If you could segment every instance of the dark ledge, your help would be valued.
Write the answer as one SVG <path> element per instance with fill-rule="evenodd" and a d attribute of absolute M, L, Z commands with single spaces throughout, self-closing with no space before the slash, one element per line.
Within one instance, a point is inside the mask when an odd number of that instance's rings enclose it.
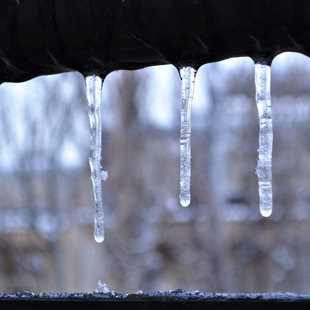
<path fill-rule="evenodd" d="M 310 51 L 310 0 L 304 0 L 92 0 L 0 0 L 0 84 L 4 82 L 20 82 L 41 75 L 72 71 L 79 71 L 83 74 L 97 74 L 103 76 L 115 70 L 122 69 L 133 70 L 149 66 L 172 63 L 176 66 L 191 65 L 197 68 L 203 64 L 237 56 L 248 56 L 259 62 L 270 63 L 277 54 L 287 51 L 294 51 L 309 55 Z"/>
<path fill-rule="evenodd" d="M 180 290 L 175 291 L 134 294 L 100 293 L 45 294 L 36 294 L 28 292 L 24 292 L 13 294 L 0 294 L 0 306 L 4 309 L 19 307 L 23 309 L 41 309 L 47 306 L 57 309 L 90 309 L 121 309 L 157 309 L 176 309 L 180 310 L 185 309 L 233 309 L 234 306 L 238 309 L 266 309 L 266 306 L 270 306 L 274 309 L 294 309 L 309 308 L 310 299 L 310 295 L 297 295 L 288 293 L 284 294 L 280 293 L 252 294 L 225 294 L 213 293 L 187 292 Z"/>

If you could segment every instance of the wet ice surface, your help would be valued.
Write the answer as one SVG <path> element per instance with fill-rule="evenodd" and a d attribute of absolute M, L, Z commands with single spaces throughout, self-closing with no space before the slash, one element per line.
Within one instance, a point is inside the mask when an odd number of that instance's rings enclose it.
<path fill-rule="evenodd" d="M 183 207 L 187 207 L 190 203 L 191 199 L 190 191 L 191 175 L 191 106 L 193 99 L 196 70 L 191 67 L 182 67 L 180 70 L 180 74 L 182 81 L 181 108 L 181 118 L 180 141 L 180 193 L 179 197 L 180 199 L 180 203 Z"/>
<path fill-rule="evenodd" d="M 106 171 L 101 171 L 101 151 L 102 147 L 101 136 L 101 98 L 102 86 L 103 80 L 98 76 L 93 75 L 86 77 L 86 91 L 88 102 L 88 115 L 90 123 L 90 152 L 89 161 L 91 172 L 91 177 L 93 188 L 95 204 L 94 229 L 94 237 L 97 243 L 104 242 L 104 217 L 102 195 L 102 179 L 105 180 L 108 176 Z"/>
<path fill-rule="evenodd" d="M 26 299 L 31 300 L 74 300 L 79 301 L 88 300 L 92 301 L 105 299 L 119 302 L 120 301 L 153 301 L 155 300 L 165 302 L 180 300 L 181 301 L 221 301 L 225 302 L 230 301 L 251 301 L 260 302 L 268 301 L 287 302 L 310 301 L 310 295 L 299 295 L 291 293 L 257 293 L 253 294 L 237 293 L 205 293 L 197 291 L 189 292 L 182 290 L 178 290 L 174 291 L 161 291 L 148 293 L 140 291 L 134 294 L 123 294 L 111 292 L 112 293 L 69 293 L 71 294 L 63 293 L 50 294 L 42 293 L 37 294 L 26 291 L 13 294 L 1 293 L 0 298 L 2 300 Z"/>
<path fill-rule="evenodd" d="M 256 97 L 256 102 L 258 110 L 260 131 L 259 134 L 259 138 L 258 161 L 256 171 L 258 177 L 259 187 L 260 209 L 261 214 L 265 217 L 271 216 L 272 210 L 272 148 L 273 140 L 272 117 L 271 101 L 270 90 L 271 70 L 270 66 L 262 64 L 255 64 L 255 75 Z"/>

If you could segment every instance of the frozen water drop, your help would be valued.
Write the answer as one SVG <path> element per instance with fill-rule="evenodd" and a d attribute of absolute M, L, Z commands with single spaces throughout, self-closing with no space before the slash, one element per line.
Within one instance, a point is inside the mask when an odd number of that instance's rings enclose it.
<path fill-rule="evenodd" d="M 185 200 L 187 199 L 181 199 L 180 197 L 180 203 L 182 207 L 186 207 L 189 206 L 190 203 L 190 199 Z"/>
<path fill-rule="evenodd" d="M 94 238 L 97 243 L 102 243 L 104 240 L 104 236 L 100 235 L 95 235 Z"/>
<path fill-rule="evenodd" d="M 101 178 L 104 182 L 105 181 L 108 179 L 108 172 L 103 170 L 101 172 Z"/>
<path fill-rule="evenodd" d="M 93 188 L 95 204 L 94 229 L 94 235 L 95 241 L 99 243 L 104 241 L 104 214 L 103 209 L 101 181 L 102 181 L 101 162 L 101 151 L 102 147 L 101 136 L 101 111 L 102 83 L 102 79 L 98 76 L 92 75 L 86 77 L 86 91 L 88 102 L 88 115 L 90 123 L 90 152 L 89 161 L 91 172 L 91 177 Z"/>
<path fill-rule="evenodd" d="M 272 213 L 272 209 L 268 208 L 270 209 L 264 209 L 260 208 L 260 212 L 262 216 L 267 217 L 269 217 Z"/>
<path fill-rule="evenodd" d="M 181 117 L 180 140 L 180 196 L 179 194 L 180 203 L 183 207 L 187 207 L 190 203 L 191 199 L 190 191 L 191 175 L 191 105 L 193 100 L 196 71 L 194 68 L 187 66 L 180 69 L 180 74 L 182 81 L 181 106 Z"/>
<path fill-rule="evenodd" d="M 272 149 L 273 139 L 272 118 L 271 99 L 270 92 L 271 70 L 270 66 L 257 63 L 255 66 L 256 102 L 258 110 L 260 130 L 259 133 L 259 138 L 258 161 L 256 171 L 258 178 L 259 187 L 260 209 L 261 214 L 265 217 L 271 216 L 272 210 Z"/>

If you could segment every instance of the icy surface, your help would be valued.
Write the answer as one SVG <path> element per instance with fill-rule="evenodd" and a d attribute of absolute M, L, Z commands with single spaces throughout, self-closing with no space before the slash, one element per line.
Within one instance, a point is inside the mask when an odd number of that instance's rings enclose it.
<path fill-rule="evenodd" d="M 187 207 L 190 203 L 191 198 L 190 194 L 191 172 L 191 106 L 193 98 L 194 91 L 194 87 L 196 72 L 195 68 L 189 67 L 182 67 L 180 70 L 180 74 L 182 81 L 181 113 L 180 145 L 180 193 L 179 197 L 180 199 L 180 203 L 183 207 Z"/>
<path fill-rule="evenodd" d="M 273 137 L 272 120 L 271 99 L 270 92 L 271 70 L 270 66 L 262 64 L 255 64 L 255 75 L 256 97 L 256 102 L 258 110 L 260 127 L 259 138 L 258 161 L 256 171 L 258 177 L 259 187 L 260 209 L 261 214 L 265 217 L 271 216 L 272 210 L 272 151 Z"/>
<path fill-rule="evenodd" d="M 104 217 L 102 197 L 102 178 L 104 181 L 107 177 L 107 172 L 101 170 L 101 150 L 102 146 L 101 139 L 101 116 L 100 107 L 101 105 L 102 79 L 98 76 L 93 75 L 86 77 L 86 90 L 88 102 L 88 115 L 90 123 L 90 152 L 89 161 L 91 172 L 91 178 L 93 187 L 95 204 L 94 229 L 94 237 L 97 243 L 104 242 Z"/>

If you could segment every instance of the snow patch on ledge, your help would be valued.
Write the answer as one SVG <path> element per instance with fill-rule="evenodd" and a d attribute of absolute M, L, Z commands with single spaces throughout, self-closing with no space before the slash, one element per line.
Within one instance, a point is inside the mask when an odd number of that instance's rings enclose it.
<path fill-rule="evenodd" d="M 96 292 L 92 293 L 59 293 L 53 294 L 41 293 L 37 294 L 26 291 L 18 292 L 14 294 L 0 293 L 0 302 L 6 300 L 31 300 L 44 301 L 48 300 L 79 301 L 94 301 L 99 300 L 103 301 L 105 300 L 114 301 L 152 301 L 171 302 L 171 301 L 190 302 L 249 302 L 253 301 L 258 302 L 310 302 L 310 295 L 299 295 L 291 293 L 256 293 L 252 294 L 240 293 L 205 293 L 198 291 L 189 292 L 182 290 L 177 290 L 173 291 L 161 291 L 149 293 L 140 291 L 133 294 L 123 294 L 111 292 L 109 293 L 100 293 Z"/>

